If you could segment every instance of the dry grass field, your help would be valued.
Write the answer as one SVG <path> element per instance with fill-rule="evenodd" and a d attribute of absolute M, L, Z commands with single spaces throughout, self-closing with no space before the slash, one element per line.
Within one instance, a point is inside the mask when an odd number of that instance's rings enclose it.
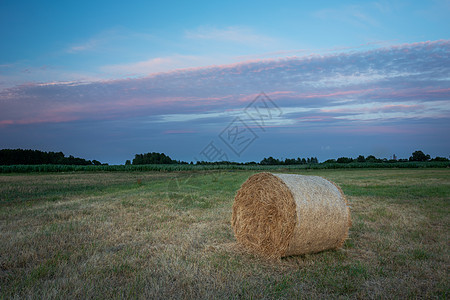
<path fill-rule="evenodd" d="M 302 170 L 297 173 L 323 176 L 340 184 L 352 207 L 353 226 L 342 250 L 285 258 L 278 261 L 267 261 L 247 253 L 236 246 L 230 223 L 232 202 L 236 191 L 254 171 L 164 172 L 134 172 L 38 174 L 20 174 L 0 175 L 0 298 L 162 298 L 166 299 L 219 298 L 449 298 L 449 279 L 450 169 L 351 169 L 347 170 Z"/>

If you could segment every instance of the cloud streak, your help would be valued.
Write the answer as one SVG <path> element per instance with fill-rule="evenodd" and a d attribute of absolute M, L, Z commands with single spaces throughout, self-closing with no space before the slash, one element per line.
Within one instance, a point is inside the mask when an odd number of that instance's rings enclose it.
<path fill-rule="evenodd" d="M 188 55 L 170 55 L 172 56 L 157 57 L 142 61 L 132 63 L 111 65 L 104 66 L 100 68 L 102 72 L 119 76 L 137 76 L 148 75 L 156 73 L 165 72 L 169 70 L 186 69 L 191 69 L 197 67 L 203 67 L 214 63 L 214 59 L 202 56 Z"/>
<path fill-rule="evenodd" d="M 216 41 L 229 42 L 241 44 L 252 45 L 270 44 L 276 41 L 274 38 L 261 34 L 258 34 L 249 28 L 244 27 L 240 26 L 232 26 L 224 28 L 208 27 L 204 26 L 193 30 L 189 30 L 185 31 L 185 38 L 189 39 L 202 40 L 212 40 Z"/>
<path fill-rule="evenodd" d="M 359 27 L 377 27 L 381 26 L 380 22 L 375 18 L 368 12 L 366 12 L 362 6 L 355 5 L 351 5 L 337 9 L 325 9 L 318 11 L 314 14 L 314 16 L 323 20 L 334 20 L 340 22 L 346 23 L 352 26 Z M 378 10 L 382 10 L 387 11 L 387 6 L 382 6 L 375 3 L 374 8 Z"/>

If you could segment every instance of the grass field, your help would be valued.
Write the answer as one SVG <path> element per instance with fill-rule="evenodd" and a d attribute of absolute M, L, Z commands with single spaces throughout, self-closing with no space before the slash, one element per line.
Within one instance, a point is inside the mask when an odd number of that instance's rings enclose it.
<path fill-rule="evenodd" d="M 450 265 L 449 246 L 450 169 L 385 169 L 295 170 L 289 172 L 323 176 L 338 183 L 343 189 L 352 207 L 353 226 L 343 250 L 286 258 L 276 262 L 270 262 L 246 253 L 236 245 L 230 224 L 232 202 L 237 189 L 255 170 L 226 170 L 186 172 L 139 172 L 8 174 L 0 175 L 0 298 L 120 298 L 124 297 L 189 299 L 196 298 L 448 298 L 450 286 L 448 273 Z"/>

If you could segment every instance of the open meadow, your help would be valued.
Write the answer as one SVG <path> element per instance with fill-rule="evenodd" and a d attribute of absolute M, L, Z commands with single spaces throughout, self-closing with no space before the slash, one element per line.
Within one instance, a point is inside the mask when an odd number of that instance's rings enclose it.
<path fill-rule="evenodd" d="M 162 298 L 166 299 L 217 298 L 449 298 L 450 168 L 430 169 L 376 169 L 278 170 L 283 172 L 322 176 L 335 182 L 341 186 L 351 205 L 353 226 L 342 250 L 284 258 L 279 261 L 268 261 L 250 254 L 236 245 L 230 222 L 232 205 L 236 191 L 249 176 L 259 171 L 253 170 L 226 170 L 155 172 L 87 172 L 12 174 L 0 174 L 0 298 Z"/>

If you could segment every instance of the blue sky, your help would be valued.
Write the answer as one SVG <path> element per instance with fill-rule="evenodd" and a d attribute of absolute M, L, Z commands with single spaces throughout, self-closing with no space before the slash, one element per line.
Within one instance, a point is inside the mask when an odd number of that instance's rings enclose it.
<path fill-rule="evenodd" d="M 450 102 L 450 53 L 449 28 L 450 1 L 249 1 L 245 2 L 181 1 L 135 1 L 126 4 L 118 1 L 73 2 L 35 1 L 0 1 L 0 148 L 27 148 L 56 151 L 111 163 L 122 163 L 137 153 L 158 151 L 183 160 L 208 160 L 208 145 L 235 161 L 259 160 L 270 155 L 280 157 L 316 156 L 321 160 L 343 156 L 369 155 L 406 157 L 419 148 L 434 156 L 450 156 Z M 249 106 L 264 114 L 263 126 L 244 109 Z M 233 139 L 232 130 L 245 133 L 239 145 Z M 262 91 L 266 95 L 252 102 Z"/>

